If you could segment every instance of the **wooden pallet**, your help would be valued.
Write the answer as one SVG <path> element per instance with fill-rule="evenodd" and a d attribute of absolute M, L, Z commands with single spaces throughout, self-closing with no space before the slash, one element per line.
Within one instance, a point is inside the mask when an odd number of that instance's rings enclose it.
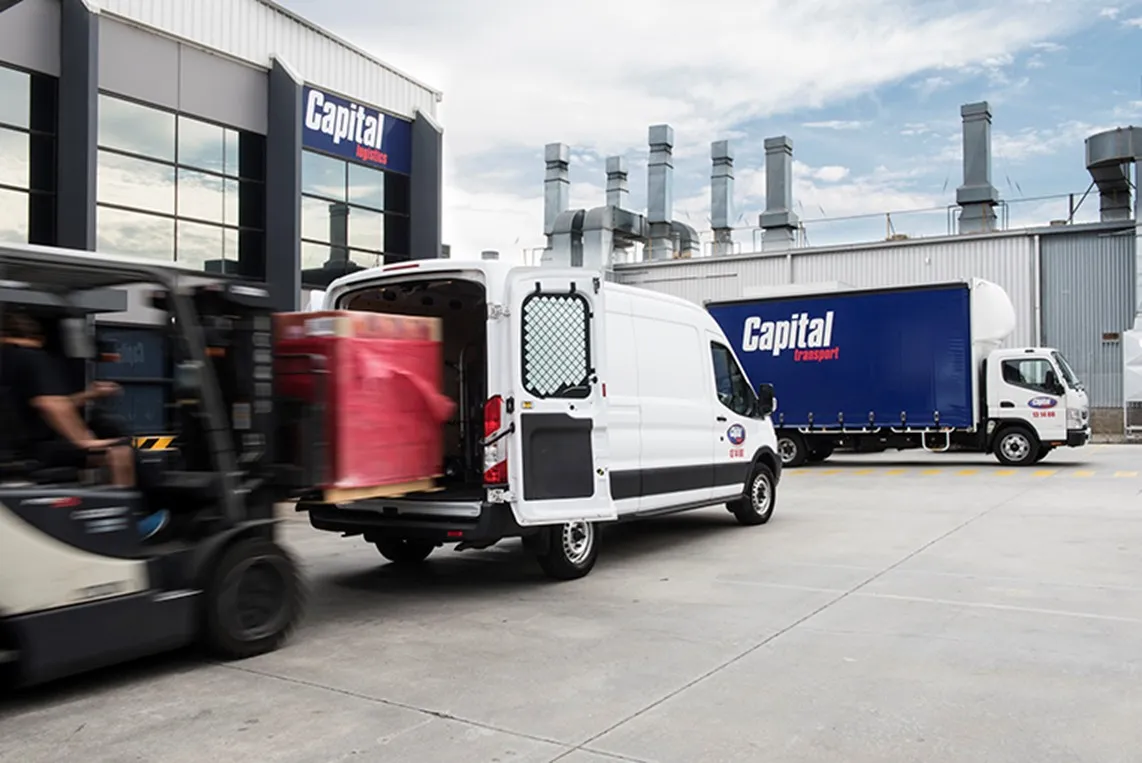
<path fill-rule="evenodd" d="M 380 498 L 393 498 L 400 497 L 413 493 L 438 491 L 443 489 L 436 485 L 435 478 L 427 478 L 409 482 L 375 486 L 354 488 L 324 488 L 323 493 L 323 502 L 333 504 Z"/>

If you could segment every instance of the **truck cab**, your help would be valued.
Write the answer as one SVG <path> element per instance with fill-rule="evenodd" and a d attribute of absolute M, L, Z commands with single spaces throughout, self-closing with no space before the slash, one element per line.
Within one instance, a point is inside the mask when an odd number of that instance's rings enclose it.
<path fill-rule="evenodd" d="M 1089 398 L 1082 384 L 1061 352 L 1054 348 L 1033 347 L 1027 348 L 993 350 L 984 362 L 984 384 L 988 429 L 996 456 L 1001 462 L 1012 465 L 1023 465 L 1041 460 L 1056 447 L 1081 447 L 1090 440 Z"/>

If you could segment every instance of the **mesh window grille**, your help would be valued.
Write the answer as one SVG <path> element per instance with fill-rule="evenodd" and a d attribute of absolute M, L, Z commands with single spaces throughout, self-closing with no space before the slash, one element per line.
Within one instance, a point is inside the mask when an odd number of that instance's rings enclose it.
<path fill-rule="evenodd" d="M 523 356 L 522 371 L 524 387 L 529 394 L 539 398 L 586 398 L 590 393 L 589 305 L 581 295 L 537 293 L 527 297 L 522 307 L 522 352 Z"/>

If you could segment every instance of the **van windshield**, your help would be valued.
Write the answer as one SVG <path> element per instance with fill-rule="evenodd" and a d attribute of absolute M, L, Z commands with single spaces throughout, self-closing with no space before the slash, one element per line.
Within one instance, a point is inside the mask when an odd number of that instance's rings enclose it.
<path fill-rule="evenodd" d="M 1051 354 L 1055 362 L 1060 369 L 1067 385 L 1072 388 L 1077 390 L 1082 389 L 1082 385 L 1077 376 L 1063 355 L 1059 351 L 1055 351 Z"/>

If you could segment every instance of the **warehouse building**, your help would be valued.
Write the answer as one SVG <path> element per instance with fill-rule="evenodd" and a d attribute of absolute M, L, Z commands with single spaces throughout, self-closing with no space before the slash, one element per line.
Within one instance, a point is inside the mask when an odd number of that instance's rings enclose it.
<path fill-rule="evenodd" d="M 295 309 L 304 286 L 319 288 L 348 270 L 412 258 L 435 258 L 441 255 L 442 131 L 435 118 L 441 94 L 268 0 L 0 0 L 0 238 L 150 257 L 265 282 L 281 309 Z"/>
<path fill-rule="evenodd" d="M 1076 225 L 1072 219 L 1044 220 L 1040 227 L 1006 230 L 999 211 L 1003 203 L 991 177 L 991 110 L 985 102 L 963 106 L 964 179 L 949 210 L 954 229 L 948 235 L 910 238 L 894 235 L 878 242 L 806 247 L 792 192 L 793 141 L 784 136 L 766 139 L 766 205 L 753 232 L 754 251 L 739 252 L 733 236 L 733 149 L 726 140 L 711 143 L 711 246 L 704 248 L 697 232 L 673 218 L 673 131 L 663 124 L 649 128 L 646 214 L 628 209 L 628 175 L 622 157 L 608 158 L 605 205 L 591 210 L 568 209 L 570 149 L 561 143 L 546 147 L 545 213 L 546 263 L 607 267 L 613 280 L 669 293 L 696 302 L 747 297 L 776 289 L 897 286 L 980 277 L 999 283 L 1009 294 L 1017 310 L 1018 329 L 1005 343 L 1009 346 L 1044 345 L 1057 347 L 1066 355 L 1090 392 L 1095 432 L 1142 434 L 1142 332 L 1142 289 L 1138 288 L 1142 206 L 1129 172 L 1138 171 L 1142 157 L 1142 128 L 1124 128 L 1094 135 L 1086 140 L 1085 162 L 1092 180 L 1088 203 L 1098 203 L 1099 221 Z M 1075 162 L 1082 160 L 1081 146 L 1075 146 Z"/>

